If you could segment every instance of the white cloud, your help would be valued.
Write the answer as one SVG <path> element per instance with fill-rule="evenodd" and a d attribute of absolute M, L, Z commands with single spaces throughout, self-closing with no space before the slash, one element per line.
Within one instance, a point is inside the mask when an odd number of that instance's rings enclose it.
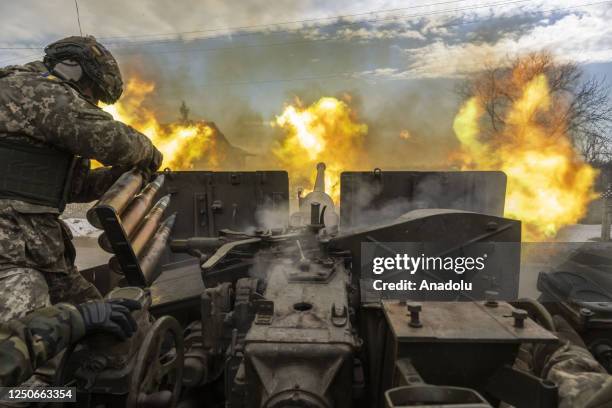
<path fill-rule="evenodd" d="M 377 69 L 361 71 L 362 72 L 357 72 L 352 75 L 355 78 L 357 78 L 371 82 L 375 82 L 379 80 L 404 80 L 413 78 L 417 77 L 411 71 L 407 70 L 402 70 L 395 68 L 377 68 Z"/>
<path fill-rule="evenodd" d="M 418 31 L 409 29 L 401 28 L 369 29 L 365 27 L 352 28 L 350 27 L 341 29 L 335 34 L 335 38 L 349 41 L 352 40 L 370 40 L 393 39 L 408 39 L 425 40 L 425 37 Z"/>
<path fill-rule="evenodd" d="M 190 0 L 178 2 L 174 0 L 79 0 L 83 30 L 99 37 L 119 36 L 123 38 L 108 38 L 103 42 L 112 43 L 129 41 L 146 42 L 166 39 L 177 40 L 177 36 L 147 36 L 145 34 L 186 32 L 179 38 L 186 42 L 197 38 L 232 34 L 222 29 L 240 27 L 272 33 L 279 30 L 294 29 L 305 39 L 368 42 L 383 40 L 414 41 L 414 47 L 406 50 L 403 61 L 410 61 L 402 68 L 394 68 L 397 72 L 371 71 L 367 75 L 390 75 L 395 78 L 404 71 L 403 77 L 424 76 L 455 76 L 478 69 L 483 60 L 495 60 L 514 53 L 548 48 L 562 56 L 582 62 L 612 62 L 612 3 L 566 10 L 571 13 L 557 20 L 552 13 L 544 13 L 532 28 L 509 30 L 493 43 L 473 42 L 466 33 L 476 34 L 480 28 L 474 21 L 495 25 L 498 17 L 507 18 L 522 13 L 543 12 L 577 6 L 572 0 L 532 1 L 503 5 L 497 0 L 487 0 L 496 7 L 481 7 L 485 3 L 463 2 L 425 7 L 431 0 L 406 1 L 398 0 L 338 0 L 333 2 L 317 0 L 245 0 L 238 3 L 221 0 Z M 18 1 L 0 1 L 0 23 L 3 28 L 0 47 L 38 47 L 63 36 L 78 34 L 73 0 L 58 0 L 50 1 L 22 0 Z M 342 21 L 367 20 L 363 24 L 331 25 L 338 22 L 331 19 L 265 27 L 261 25 L 289 21 L 300 21 L 339 15 L 348 15 L 381 9 L 397 11 L 355 16 Z M 40 50 L 0 50 L 0 65 L 22 62 L 40 54 Z"/>
<path fill-rule="evenodd" d="M 506 57 L 522 53 L 545 50 L 550 51 L 559 58 L 583 63 L 612 62 L 612 25 L 608 23 L 612 18 L 612 10 L 608 7 L 595 7 L 581 14 L 569 14 L 549 24 L 539 25 L 527 31 L 509 33 L 492 43 L 482 43 L 464 42 L 449 44 L 441 38 L 423 47 L 403 50 L 405 54 L 412 59 L 407 70 L 420 77 L 455 77 L 481 69 L 484 63 L 495 63 L 501 61 Z"/>

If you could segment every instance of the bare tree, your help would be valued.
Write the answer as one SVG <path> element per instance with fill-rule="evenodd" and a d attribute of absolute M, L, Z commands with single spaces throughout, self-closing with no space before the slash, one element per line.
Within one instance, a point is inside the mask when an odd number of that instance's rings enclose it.
<path fill-rule="evenodd" d="M 605 79 L 585 78 L 581 69 L 577 64 L 570 62 L 558 62 L 550 53 L 533 53 L 521 57 L 509 58 L 502 64 L 485 66 L 482 71 L 469 78 L 456 89 L 463 100 L 476 95 L 482 103 L 487 117 L 481 124 L 485 135 L 493 136 L 504 128 L 507 109 L 521 96 L 525 84 L 540 74 L 546 74 L 553 106 L 549 114 L 536 119 L 546 122 L 547 128 L 551 130 L 551 138 L 567 131 L 575 146 L 583 155 L 586 162 L 602 164 L 612 161 L 612 106 L 609 99 L 609 88 L 605 83 Z"/>

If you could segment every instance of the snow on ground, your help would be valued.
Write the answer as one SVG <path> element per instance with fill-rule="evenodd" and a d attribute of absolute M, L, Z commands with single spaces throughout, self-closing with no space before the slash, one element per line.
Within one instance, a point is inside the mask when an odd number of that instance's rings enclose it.
<path fill-rule="evenodd" d="M 63 220 L 69 227 L 74 237 L 81 237 L 96 238 L 103 232 L 93 226 L 84 218 L 64 218 Z"/>

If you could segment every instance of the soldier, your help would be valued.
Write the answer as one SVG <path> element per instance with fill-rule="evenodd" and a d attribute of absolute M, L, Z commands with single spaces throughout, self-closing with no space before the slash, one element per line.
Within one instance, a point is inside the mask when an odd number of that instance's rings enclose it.
<path fill-rule="evenodd" d="M 0 387 L 15 386 L 29 378 L 36 369 L 65 349 L 69 345 L 78 341 L 86 335 L 98 332 L 110 333 L 123 340 L 132 335 L 137 329 L 137 325 L 129 311 L 141 308 L 136 300 L 126 299 L 115 299 L 110 301 L 100 301 L 88 302 L 75 307 L 69 304 L 60 304 L 38 310 L 20 319 L 16 319 L 5 323 L 0 323 Z"/>
<path fill-rule="evenodd" d="M 29 311 L 60 302 L 82 303 L 87 300 L 100 298 L 98 291 L 80 275 L 74 264 L 75 254 L 70 230 L 59 218 L 66 202 L 90 202 L 97 198 L 125 171 L 135 166 L 149 174 L 157 170 L 162 160 L 162 155 L 145 136 L 129 126 L 117 121 L 97 106 L 99 101 L 109 104 L 115 103 L 122 93 L 123 84 L 118 66 L 112 55 L 92 37 L 68 37 L 46 47 L 44 60 L 0 69 L 0 300 L 0 322 L 25 315 Z M 94 159 L 109 167 L 90 170 L 89 159 Z"/>
<path fill-rule="evenodd" d="M 590 353 L 578 334 L 572 328 L 561 316 L 554 316 L 554 321 L 557 330 L 556 334 L 562 342 L 551 346 L 538 346 L 534 354 L 533 370 L 536 374 L 557 384 L 559 388 L 559 408 L 612 408 L 612 378 Z"/>

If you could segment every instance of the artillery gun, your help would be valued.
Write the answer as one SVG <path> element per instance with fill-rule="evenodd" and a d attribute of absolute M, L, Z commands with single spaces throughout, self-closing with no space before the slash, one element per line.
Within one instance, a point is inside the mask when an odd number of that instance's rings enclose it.
<path fill-rule="evenodd" d="M 112 281 L 143 287 L 114 289 L 108 296 L 131 294 L 144 301 L 146 315 L 134 343 L 146 337 L 140 349 L 131 344 L 117 368 L 105 363 L 84 384 L 83 363 L 95 355 L 117 355 L 107 343 L 70 350 L 60 370 L 62 383 L 77 376 L 82 406 L 96 398 L 96 406 L 173 406 L 179 401 L 182 406 L 249 408 L 440 407 L 491 407 L 504 403 L 524 407 L 555 407 L 557 386 L 513 367 L 521 346 L 527 343 L 551 343 L 557 339 L 509 302 L 518 296 L 520 222 L 502 217 L 506 177 L 499 172 L 347 172 L 341 176 L 341 215 L 336 215 L 332 199 L 324 191 L 324 165 L 318 165 L 315 193 L 301 200 L 298 216 L 288 217 L 288 180 L 285 172 L 168 172 L 159 193 L 171 197 L 167 210 L 177 213 L 173 228 L 157 229 L 155 252 L 145 245 L 141 255 L 134 253 L 132 237 L 122 227 L 121 213 L 110 206 L 100 220 L 117 259 Z M 468 256 L 485 248 L 490 255 L 484 268 L 461 276 L 473 285 L 470 293 L 458 288 L 427 297 L 405 291 L 378 291 L 373 286 L 372 256 L 394 256 L 403 250 L 402 243 L 413 243 L 424 256 Z M 443 282 L 453 277 L 436 270 L 426 279 Z M 151 267 L 152 252 L 163 267 Z"/>

